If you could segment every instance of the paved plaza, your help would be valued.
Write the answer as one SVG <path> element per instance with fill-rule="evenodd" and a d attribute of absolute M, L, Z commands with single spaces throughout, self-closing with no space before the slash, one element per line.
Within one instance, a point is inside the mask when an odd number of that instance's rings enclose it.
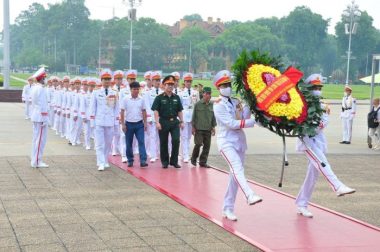
<path fill-rule="evenodd" d="M 196 214 L 120 169 L 112 167 L 104 172 L 97 172 L 95 154 L 94 150 L 88 151 L 78 146 L 69 146 L 66 141 L 49 131 L 44 161 L 51 166 L 45 169 L 30 169 L 31 123 L 23 119 L 23 104 L 7 103 L 0 103 L 0 119 L 2 123 L 0 131 L 0 251 L 258 251 L 255 247 Z M 380 153 L 368 149 L 366 142 L 366 116 L 369 105 L 359 105 L 357 118 L 354 124 L 353 144 L 343 146 L 337 143 L 341 140 L 341 127 L 338 115 L 339 105 L 332 105 L 331 123 L 326 131 L 329 143 L 329 160 L 338 177 L 346 184 L 357 189 L 357 193 L 345 197 L 337 198 L 324 179 L 320 177 L 313 196 L 313 202 L 380 227 Z M 281 166 L 281 139 L 265 129 L 256 128 L 247 130 L 247 138 L 249 142 L 246 170 L 247 177 L 271 187 L 277 188 Z M 285 178 L 282 191 L 296 195 L 305 175 L 307 158 L 294 152 L 294 139 L 288 139 L 288 147 L 290 167 L 286 167 Z M 210 160 L 210 164 L 226 170 L 226 165 L 219 155 L 213 140 Z"/>

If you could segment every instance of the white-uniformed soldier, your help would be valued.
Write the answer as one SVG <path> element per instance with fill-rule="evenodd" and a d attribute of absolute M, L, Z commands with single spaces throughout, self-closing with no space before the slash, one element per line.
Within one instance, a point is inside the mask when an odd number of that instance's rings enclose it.
<path fill-rule="evenodd" d="M 65 127 L 65 138 L 68 140 L 70 140 L 72 125 L 72 121 L 71 119 L 72 115 L 72 111 L 71 107 L 72 103 L 72 95 L 73 87 L 74 85 L 73 80 L 70 80 L 68 89 L 67 90 L 65 93 L 65 102 L 66 100 L 65 107 L 66 114 Z"/>
<path fill-rule="evenodd" d="M 231 97 L 232 90 L 231 87 L 231 77 L 230 72 L 226 70 L 222 70 L 216 74 L 213 81 L 214 85 L 218 88 L 220 95 L 219 99 L 214 104 L 214 113 L 216 120 L 218 129 L 217 132 L 217 141 L 218 149 L 230 168 L 230 173 L 228 187 L 224 199 L 223 214 L 227 219 L 236 221 L 237 217 L 234 213 L 234 206 L 238 188 L 240 187 L 246 198 L 249 205 L 253 205 L 263 200 L 251 190 L 244 175 L 244 168 L 245 152 L 247 148 L 246 139 L 243 128 L 253 127 L 256 121 L 251 116 L 250 109 L 246 106 L 242 106 L 239 100 Z"/>
<path fill-rule="evenodd" d="M 159 71 L 153 71 L 151 74 L 152 88 L 146 92 L 144 98 L 145 98 L 147 118 L 147 132 L 149 140 L 147 144 L 147 152 L 150 157 L 150 162 L 154 162 L 158 159 L 159 143 L 159 138 L 158 133 L 155 122 L 154 113 L 151 108 L 155 99 L 159 94 L 163 93 L 163 91 L 160 87 L 161 81 L 161 75 Z"/>
<path fill-rule="evenodd" d="M 49 89 L 50 93 L 50 104 L 49 119 L 49 123 L 52 129 L 55 130 L 55 115 L 56 117 L 55 108 L 55 97 L 56 97 L 55 93 L 57 92 L 59 79 L 57 76 L 52 76 L 51 80 L 52 84 L 51 88 Z"/>
<path fill-rule="evenodd" d="M 80 104 L 82 95 L 81 92 L 81 78 L 79 77 L 75 77 L 73 81 L 74 85 L 71 96 L 71 111 L 72 115 L 71 120 L 72 120 L 71 124 L 72 126 L 71 128 L 70 141 L 73 146 L 81 144 L 80 139 L 80 137 L 82 129 L 82 118 L 80 114 Z"/>
<path fill-rule="evenodd" d="M 192 123 L 191 123 L 193 111 L 195 103 L 199 101 L 199 92 L 191 87 L 193 79 L 193 73 L 186 73 L 183 75 L 183 79 L 185 87 L 180 93 L 179 96 L 180 96 L 183 108 L 183 113 L 184 127 L 181 131 L 181 141 L 183 161 L 186 163 L 189 162 L 190 156 L 190 142 L 192 134 Z"/>
<path fill-rule="evenodd" d="M 81 115 L 83 123 L 84 135 L 84 143 L 83 143 L 86 150 L 90 150 L 91 148 L 91 143 L 92 129 L 90 123 L 90 104 L 92 93 L 96 85 L 96 79 L 94 78 L 89 78 L 86 83 L 83 84 L 82 97 L 80 101 L 80 107 Z"/>
<path fill-rule="evenodd" d="M 347 85 L 345 87 L 344 97 L 342 99 L 342 110 L 341 115 L 343 127 L 343 140 L 339 143 L 344 144 L 349 144 L 351 143 L 352 133 L 352 128 L 353 120 L 355 116 L 356 112 L 356 99 L 352 97 L 352 88 Z"/>
<path fill-rule="evenodd" d="M 304 143 L 298 138 L 296 147 L 297 151 L 304 152 L 309 161 L 308 168 L 305 180 L 296 199 L 297 210 L 299 214 L 309 218 L 313 217 L 312 213 L 307 208 L 310 199 L 316 182 L 318 178 L 319 172 L 321 172 L 337 195 L 338 196 L 342 196 L 346 194 L 354 193 L 355 189 L 350 188 L 344 185 L 337 177 L 332 170 L 330 165 L 325 155 L 327 148 L 327 142 L 323 130 L 327 126 L 329 109 L 327 105 L 321 103 L 321 105 L 325 112 L 322 116 L 317 135 L 313 137 L 305 136 L 303 139 Z M 314 96 L 321 96 L 322 92 L 321 90 L 323 86 L 322 81 L 322 76 L 319 74 L 312 74 L 304 81 L 307 83 L 312 85 L 312 91 Z M 325 164 L 324 168 L 320 162 L 321 161 Z"/>
<path fill-rule="evenodd" d="M 173 92 L 174 93 L 177 95 L 180 95 L 179 83 L 180 77 L 180 73 L 178 72 L 173 72 L 169 75 L 171 75 L 175 77 L 175 82 Z"/>
<path fill-rule="evenodd" d="M 42 157 L 44 150 L 46 142 L 48 127 L 48 112 L 49 110 L 47 97 L 47 91 L 45 87 L 45 83 L 46 73 L 44 68 L 40 68 L 33 76 L 37 81 L 30 95 L 32 103 L 33 108 L 31 114 L 31 120 L 33 124 L 33 137 L 32 141 L 31 162 L 31 167 L 36 168 L 45 168 L 49 166 L 42 161 Z"/>
<path fill-rule="evenodd" d="M 30 97 L 31 89 L 33 84 L 33 80 L 30 76 L 27 81 L 28 83 L 24 85 L 22 93 L 22 102 L 26 103 L 25 104 L 25 120 L 31 119 L 30 118 L 31 108 L 30 104 L 31 105 Z"/>
<path fill-rule="evenodd" d="M 111 81 L 112 77 L 112 72 L 108 69 L 104 69 L 100 74 L 103 87 L 93 92 L 92 95 L 90 105 L 91 114 L 90 118 L 94 120 L 95 128 L 95 144 L 97 160 L 98 170 L 103 171 L 104 169 L 109 167 L 108 157 L 111 151 L 111 147 L 114 128 L 115 122 L 119 117 L 119 103 L 117 95 L 117 92 L 113 90 L 110 86 Z"/>
<path fill-rule="evenodd" d="M 120 144 L 121 133 L 120 124 L 118 120 L 116 122 L 115 120 L 115 125 L 114 134 L 112 142 L 112 155 L 114 156 L 119 155 L 122 153 L 120 149 L 121 142 Z M 124 73 L 120 70 L 117 70 L 113 72 L 113 78 L 114 84 L 113 88 L 117 93 L 119 98 L 121 89 L 124 87 L 123 82 Z"/>
<path fill-rule="evenodd" d="M 55 130 L 55 134 L 58 135 L 60 134 L 60 126 L 61 114 L 61 110 L 62 96 L 63 84 L 62 80 L 59 80 L 58 78 L 58 84 L 55 92 L 54 93 L 54 112 L 55 114 L 53 127 Z"/>
<path fill-rule="evenodd" d="M 49 121 L 48 126 L 51 127 L 52 127 L 54 115 L 54 103 L 53 98 L 55 89 L 53 85 L 53 78 L 55 76 L 50 77 L 47 83 L 47 95 L 49 111 Z"/>
<path fill-rule="evenodd" d="M 66 120 L 68 120 L 67 117 L 66 112 L 67 114 L 66 108 L 67 94 L 69 86 L 70 81 L 70 77 L 68 76 L 64 76 L 63 79 L 63 88 L 61 91 L 61 107 L 60 130 L 61 138 L 64 138 L 67 130 L 68 130 L 66 127 Z"/>

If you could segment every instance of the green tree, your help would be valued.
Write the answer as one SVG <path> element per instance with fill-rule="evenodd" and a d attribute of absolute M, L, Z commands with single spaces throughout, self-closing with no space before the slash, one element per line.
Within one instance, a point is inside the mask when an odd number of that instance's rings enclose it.
<path fill-rule="evenodd" d="M 201 63 L 206 62 L 208 55 L 208 48 L 211 42 L 211 38 L 209 33 L 203 29 L 197 26 L 193 26 L 195 27 L 190 27 L 183 30 L 180 36 L 176 41 L 176 45 L 179 51 L 182 55 L 186 55 L 186 59 L 182 60 L 181 64 L 182 69 L 188 69 L 183 67 L 189 62 L 190 52 L 191 48 L 191 62 L 192 72 L 196 73 Z"/>
<path fill-rule="evenodd" d="M 301 6 L 302 7 L 297 7 L 286 17 L 281 20 L 283 23 L 283 38 L 286 44 L 286 48 L 287 56 L 297 65 L 302 66 L 303 70 L 310 71 L 310 68 L 318 64 L 320 53 L 327 36 L 327 29 L 329 20 L 324 20 L 321 15 L 314 13 L 307 7 Z"/>
<path fill-rule="evenodd" d="M 192 14 L 190 15 L 186 15 L 182 18 L 185 20 L 190 22 L 195 21 L 203 21 L 202 17 L 200 16 L 202 15 L 196 14 Z"/>

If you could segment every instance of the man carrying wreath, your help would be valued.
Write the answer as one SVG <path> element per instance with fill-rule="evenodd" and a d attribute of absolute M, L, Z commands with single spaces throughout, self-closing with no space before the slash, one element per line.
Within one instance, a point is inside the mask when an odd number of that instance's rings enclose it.
<path fill-rule="evenodd" d="M 226 70 L 222 70 L 215 75 L 213 83 L 219 91 L 220 97 L 214 104 L 214 113 L 218 127 L 217 140 L 218 149 L 230 167 L 229 181 L 226 193 L 224 199 L 223 212 L 223 216 L 230 220 L 236 221 L 237 217 L 234 213 L 234 206 L 238 188 L 242 190 L 246 198 L 249 205 L 252 205 L 262 201 L 262 198 L 255 194 L 248 184 L 244 174 L 244 168 L 245 152 L 247 148 L 246 139 L 243 128 L 253 127 L 256 122 L 251 116 L 251 113 L 248 107 L 243 107 L 237 98 L 231 98 L 231 76 L 230 72 Z"/>

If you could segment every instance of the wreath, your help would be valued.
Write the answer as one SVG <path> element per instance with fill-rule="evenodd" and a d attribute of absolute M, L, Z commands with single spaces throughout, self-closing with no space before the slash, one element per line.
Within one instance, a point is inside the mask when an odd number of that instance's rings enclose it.
<path fill-rule="evenodd" d="M 260 122 L 262 126 L 283 137 L 315 136 L 323 111 L 321 107 L 319 97 L 314 96 L 311 91 L 312 84 L 305 84 L 302 79 L 303 73 L 292 66 L 285 69 L 280 56 L 276 57 L 272 57 L 267 53 L 262 53 L 258 51 L 252 51 L 249 53 L 244 50 L 237 59 L 232 68 L 235 77 L 233 83 L 237 92 L 247 104 L 255 117 L 256 121 Z"/>

